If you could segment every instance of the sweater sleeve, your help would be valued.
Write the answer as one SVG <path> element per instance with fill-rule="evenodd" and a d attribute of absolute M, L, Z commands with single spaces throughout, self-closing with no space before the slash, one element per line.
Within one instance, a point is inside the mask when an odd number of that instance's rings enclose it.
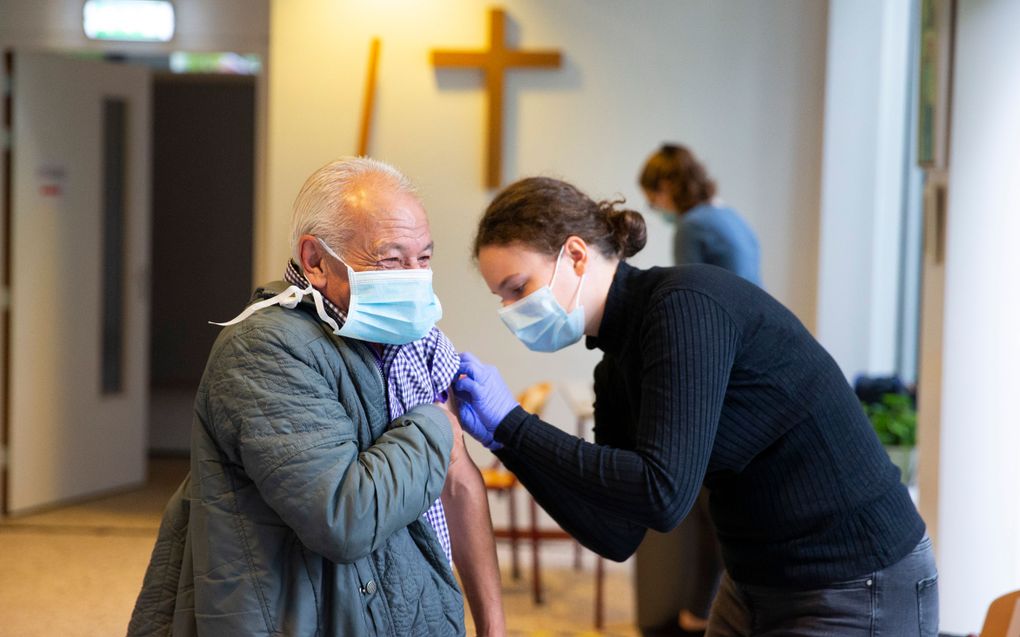
<path fill-rule="evenodd" d="M 504 448 L 496 452 L 505 465 L 526 487 L 537 503 L 552 516 L 562 528 L 587 548 L 603 556 L 616 561 L 623 561 L 633 554 L 645 535 L 646 528 L 596 506 L 591 505 L 579 499 L 570 487 L 559 484 L 556 478 L 540 463 L 532 462 Z M 534 416 L 521 410 L 522 415 L 539 420 Z M 541 421 L 541 425 L 552 426 Z"/>
<path fill-rule="evenodd" d="M 607 404 L 596 412 L 596 429 L 607 431 L 628 427 L 633 429 L 633 448 L 587 443 L 517 408 L 498 426 L 494 437 L 505 446 L 499 454 L 508 467 L 527 466 L 528 470 L 518 476 L 531 491 L 560 494 L 542 505 L 567 529 L 591 525 L 600 515 L 665 532 L 675 527 L 693 506 L 704 479 L 739 338 L 737 327 L 719 303 L 698 292 L 679 290 L 668 293 L 654 303 L 645 317 L 636 346 L 641 360 L 639 412 L 635 423 L 605 422 L 623 418 L 624 411 Z"/>

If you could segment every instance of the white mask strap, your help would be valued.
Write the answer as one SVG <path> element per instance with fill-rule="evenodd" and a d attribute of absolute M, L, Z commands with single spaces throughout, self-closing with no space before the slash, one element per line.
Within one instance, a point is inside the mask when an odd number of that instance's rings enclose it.
<path fill-rule="evenodd" d="M 323 297 L 321 293 L 310 286 L 309 286 L 315 305 L 318 317 L 332 328 L 334 334 L 339 335 L 340 331 L 340 328 L 334 319 L 326 313 L 323 301 Z"/>
<path fill-rule="evenodd" d="M 339 334 L 340 328 L 334 319 L 326 313 L 321 293 L 310 285 L 304 289 L 291 285 L 282 292 L 270 298 L 251 304 L 240 314 L 230 321 L 221 323 L 209 321 L 209 324 L 220 326 L 230 326 L 241 322 L 260 310 L 278 304 L 283 307 L 290 309 L 295 308 L 303 297 L 308 294 L 312 294 L 318 317 L 332 328 L 334 334 Z"/>
<path fill-rule="evenodd" d="M 316 236 L 316 239 L 319 243 L 326 251 L 329 254 L 345 265 L 349 269 L 351 269 L 349 265 L 327 244 L 320 238 Z"/>
<path fill-rule="evenodd" d="M 584 272 L 581 276 L 577 290 L 574 297 L 575 305 L 575 309 L 581 306 L 580 297 L 581 299 L 581 294 L 586 275 Z"/>
<path fill-rule="evenodd" d="M 554 268 L 554 273 L 550 281 L 549 285 L 550 291 L 553 287 L 558 273 L 558 268 L 565 251 L 565 243 L 561 248 L 556 260 L 556 264 Z M 580 297 L 586 273 L 581 275 L 578 287 L 572 299 L 572 305 L 575 305 L 575 309 L 580 306 Z"/>
<path fill-rule="evenodd" d="M 295 308 L 304 295 L 315 291 L 310 285 L 303 290 L 295 285 L 291 285 L 283 291 L 273 297 L 254 303 L 249 306 L 240 314 L 230 321 L 221 323 L 209 321 L 209 324 L 221 326 L 227 326 L 239 323 L 249 317 L 256 312 L 267 307 L 278 304 L 289 309 Z"/>
<path fill-rule="evenodd" d="M 553 275 L 549 283 L 549 287 L 552 288 L 554 285 L 558 272 L 559 265 L 565 250 L 565 244 L 561 248 L 557 257 Z"/>

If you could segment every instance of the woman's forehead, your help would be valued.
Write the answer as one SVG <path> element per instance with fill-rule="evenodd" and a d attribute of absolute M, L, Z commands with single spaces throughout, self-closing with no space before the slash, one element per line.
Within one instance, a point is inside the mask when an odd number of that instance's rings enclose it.
<path fill-rule="evenodd" d="M 522 244 L 517 244 L 485 246 L 479 250 L 479 266 L 483 271 L 488 270 L 495 274 L 509 275 L 517 271 L 528 272 L 534 269 L 546 267 L 555 258 Z"/>

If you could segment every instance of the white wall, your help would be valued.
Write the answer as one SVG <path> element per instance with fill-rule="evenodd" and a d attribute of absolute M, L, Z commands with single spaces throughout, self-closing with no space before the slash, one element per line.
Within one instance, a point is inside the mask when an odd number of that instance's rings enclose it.
<path fill-rule="evenodd" d="M 990 600 L 1020 586 L 1020 430 L 1015 399 L 1020 378 L 1017 362 L 1020 358 L 1020 254 L 1015 245 L 1020 232 L 1020 88 L 1015 72 L 1020 61 L 1020 4 L 1012 0 L 971 0 L 959 3 L 949 166 L 949 195 L 942 343 L 942 388 L 937 505 L 942 629 L 948 632 L 977 632 Z"/>
<path fill-rule="evenodd" d="M 910 0 L 830 0 L 829 21 L 819 255 L 817 336 L 849 378 L 859 373 L 891 374 L 896 366 L 897 306 L 899 299 L 900 242 L 909 78 Z"/>
<path fill-rule="evenodd" d="M 664 139 L 686 142 L 704 157 L 725 199 L 742 211 L 761 237 L 765 286 L 812 327 L 815 309 L 817 218 L 826 19 L 826 3 L 813 0 L 772 2 L 548 2 L 513 0 L 503 3 L 521 47 L 562 49 L 565 62 L 561 71 L 513 71 L 507 83 L 505 180 L 539 173 L 564 177 L 598 198 L 622 194 L 641 211 L 645 206 L 635 179 L 643 159 Z M 597 354 L 578 346 L 552 356 L 529 353 L 497 320 L 497 305 L 471 263 L 469 248 L 478 219 L 493 194 L 483 187 L 484 101 L 479 72 L 435 70 L 428 63 L 432 48 L 481 48 L 487 41 L 487 5 L 466 0 L 433 3 L 278 0 L 272 3 L 271 24 L 267 233 L 258 255 L 262 279 L 279 278 L 286 259 L 290 204 L 304 179 L 323 162 L 354 152 L 370 37 L 382 37 L 377 104 L 370 154 L 398 165 L 421 185 L 436 241 L 436 287 L 447 313 L 440 325 L 459 346 L 499 365 L 513 390 L 539 379 L 589 378 Z M 633 261 L 638 265 L 667 264 L 671 259 L 670 234 L 664 223 L 652 218 L 650 246 Z M 565 408 L 558 402 L 550 419 L 568 425 Z"/>

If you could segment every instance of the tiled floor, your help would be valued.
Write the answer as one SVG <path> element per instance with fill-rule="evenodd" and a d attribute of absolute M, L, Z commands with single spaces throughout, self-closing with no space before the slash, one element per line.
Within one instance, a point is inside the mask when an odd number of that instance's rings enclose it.
<path fill-rule="evenodd" d="M 163 504 L 188 468 L 185 461 L 160 459 L 151 462 L 149 484 L 142 489 L 34 515 L 0 521 L 0 637 L 108 637 L 123 634 L 149 557 Z M 585 569 L 578 573 L 567 567 L 572 554 L 568 545 L 543 547 L 543 560 L 551 566 L 543 569 L 547 601 L 542 607 L 532 604 L 527 568 L 522 579 L 514 582 L 504 573 L 504 598 L 510 636 L 616 635 L 634 637 L 630 565 L 609 564 L 606 579 L 606 630 L 602 633 L 593 632 L 593 557 L 585 555 Z"/>

